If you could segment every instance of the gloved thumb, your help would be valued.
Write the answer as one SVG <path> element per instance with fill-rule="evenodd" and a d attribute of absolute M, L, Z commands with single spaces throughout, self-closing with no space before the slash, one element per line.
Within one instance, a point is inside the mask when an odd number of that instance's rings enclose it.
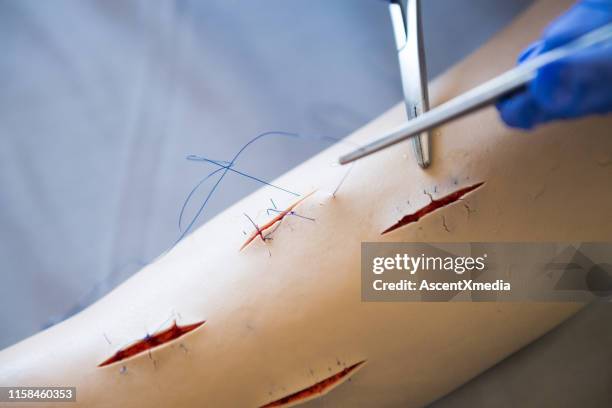
<path fill-rule="evenodd" d="M 604 25 L 612 21 L 612 0 L 582 0 L 577 3 L 567 12 L 552 22 L 545 30 L 543 36 L 543 45 L 539 52 L 544 52 L 567 43 L 586 33 Z"/>
<path fill-rule="evenodd" d="M 607 113 L 612 111 L 612 103 L 610 97 L 612 93 L 612 52 L 603 53 L 597 48 L 581 51 L 577 54 L 549 64 L 540 69 L 536 77 L 530 84 L 530 91 L 538 105 L 545 111 L 556 117 L 563 118 L 570 118 L 580 116 L 589 113 Z"/>

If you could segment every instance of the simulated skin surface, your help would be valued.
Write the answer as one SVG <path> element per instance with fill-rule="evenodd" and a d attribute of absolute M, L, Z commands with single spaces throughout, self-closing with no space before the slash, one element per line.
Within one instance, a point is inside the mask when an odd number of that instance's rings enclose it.
<path fill-rule="evenodd" d="M 287 216 L 266 243 L 258 238 L 239 251 L 252 227 L 242 213 L 251 213 L 259 225 L 265 224 L 265 211 L 272 196 L 282 210 L 297 200 L 265 187 L 231 207 L 92 306 L 68 320 L 0 352 L 0 386 L 76 385 L 78 401 L 64 406 L 83 407 L 259 407 L 318 383 L 348 366 L 365 361 L 347 380 L 322 397 L 304 403 L 305 407 L 372 407 L 421 406 L 442 396 L 562 322 L 582 306 L 569 303 L 362 303 L 360 296 L 360 244 L 364 241 L 396 242 L 507 241 L 608 241 L 612 239 L 612 194 L 608 188 L 612 174 L 611 119 L 597 118 L 548 126 L 532 134 L 519 134 L 502 127 L 493 108 L 440 128 L 433 135 L 433 166 L 425 173 L 415 164 L 410 144 L 401 144 L 358 162 L 335 195 L 331 195 L 347 169 L 333 165 L 339 156 L 404 121 L 403 107 L 399 105 L 342 142 L 335 145 L 273 182 L 304 194 L 315 192 L 296 207 L 295 211 L 316 221 Z M 433 106 L 512 66 L 514 56 L 539 33 L 547 22 L 569 5 L 568 1 L 539 1 L 507 29 L 435 82 L 431 93 Z M 97 367 L 124 346 L 171 325 L 175 318 L 180 325 L 206 321 L 203 326 L 152 351 L 107 366 Z M 483 180 L 486 184 L 457 203 L 382 236 L 381 232 L 402 217 L 428 204 L 430 193 L 435 199 Z"/>

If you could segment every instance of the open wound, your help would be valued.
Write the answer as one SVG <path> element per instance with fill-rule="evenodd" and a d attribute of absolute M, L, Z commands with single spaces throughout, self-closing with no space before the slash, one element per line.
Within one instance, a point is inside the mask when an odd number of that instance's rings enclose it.
<path fill-rule="evenodd" d="M 467 194 L 481 187 L 485 182 L 481 182 L 476 184 L 457 190 L 439 199 L 433 199 L 429 204 L 413 213 L 407 215 L 403 217 L 397 222 L 382 232 L 381 235 L 388 233 L 406 225 L 416 222 L 428 214 L 432 213 L 442 208 L 452 204 L 458 201 Z"/>
<path fill-rule="evenodd" d="M 308 387 L 293 393 L 282 398 L 271 402 L 264 405 L 259 408 L 283 407 L 303 402 L 324 395 L 336 386 L 350 378 L 358 368 L 359 368 L 366 362 L 364 360 L 343 369 L 335 374 Z"/>
<path fill-rule="evenodd" d="M 252 220 L 255 230 L 247 239 L 243 244 L 240 249 L 241 251 L 250 244 L 254 240 L 258 237 L 260 237 L 262 241 L 266 241 L 267 236 L 265 232 L 281 222 L 286 216 L 293 214 L 293 210 L 301 203 L 313 194 L 314 194 L 314 191 L 306 195 L 284 210 L 277 213 L 278 214 L 261 227 L 256 225 Z"/>
<path fill-rule="evenodd" d="M 155 348 L 179 338 L 203 325 L 206 321 L 203 321 L 192 324 L 180 326 L 174 321 L 172 325 L 167 329 L 158 332 L 148 336 L 118 351 L 112 356 L 98 365 L 98 367 L 106 366 Z"/>

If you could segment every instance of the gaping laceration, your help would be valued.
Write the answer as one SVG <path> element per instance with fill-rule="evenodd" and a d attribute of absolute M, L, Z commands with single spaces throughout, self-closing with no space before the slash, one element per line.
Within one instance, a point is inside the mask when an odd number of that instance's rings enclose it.
<path fill-rule="evenodd" d="M 98 365 L 98 367 L 103 367 L 128 358 L 152 349 L 179 338 L 203 325 L 206 321 L 203 321 L 187 325 L 179 326 L 175 320 L 169 328 L 147 336 L 131 345 L 121 349 L 112 356 Z"/>
<path fill-rule="evenodd" d="M 264 232 L 269 229 L 273 227 L 279 223 L 288 215 L 290 215 L 297 206 L 314 193 L 313 191 L 291 205 L 286 209 L 278 212 L 278 214 L 265 224 L 262 227 L 258 226 L 251 220 L 254 226 L 255 230 L 247 239 L 241 247 L 240 250 L 243 250 L 247 246 L 255 239 L 259 236 L 263 241 L 266 241 Z"/>
<path fill-rule="evenodd" d="M 385 234 L 395 230 L 408 224 L 416 222 L 425 216 L 439 209 L 458 201 L 467 194 L 477 189 L 485 183 L 481 182 L 476 184 L 457 190 L 439 199 L 432 199 L 429 204 L 413 213 L 407 215 L 403 217 L 397 222 L 382 232 L 381 234 Z"/>
<path fill-rule="evenodd" d="M 323 395 L 339 384 L 350 376 L 365 363 L 365 360 L 345 368 L 337 373 L 318 382 L 311 386 L 264 405 L 260 408 L 280 407 L 284 407 L 298 403 L 305 402 L 313 398 Z"/>

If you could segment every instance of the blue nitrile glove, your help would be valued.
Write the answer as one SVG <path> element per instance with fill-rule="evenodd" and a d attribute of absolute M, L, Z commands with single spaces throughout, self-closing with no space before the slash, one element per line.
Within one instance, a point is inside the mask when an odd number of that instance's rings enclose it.
<path fill-rule="evenodd" d="M 565 58 L 542 67 L 524 91 L 498 102 L 497 107 L 504 122 L 511 127 L 530 129 L 539 124 L 558 119 L 569 119 L 594 114 L 604 114 L 612 112 L 612 46 L 600 46 L 584 50 Z M 545 31 L 541 39 L 530 46 L 519 56 L 518 62 L 520 63 L 546 51 L 569 42 L 594 29 L 612 22 L 612 0 L 581 0 L 563 15 L 551 23 Z"/>

